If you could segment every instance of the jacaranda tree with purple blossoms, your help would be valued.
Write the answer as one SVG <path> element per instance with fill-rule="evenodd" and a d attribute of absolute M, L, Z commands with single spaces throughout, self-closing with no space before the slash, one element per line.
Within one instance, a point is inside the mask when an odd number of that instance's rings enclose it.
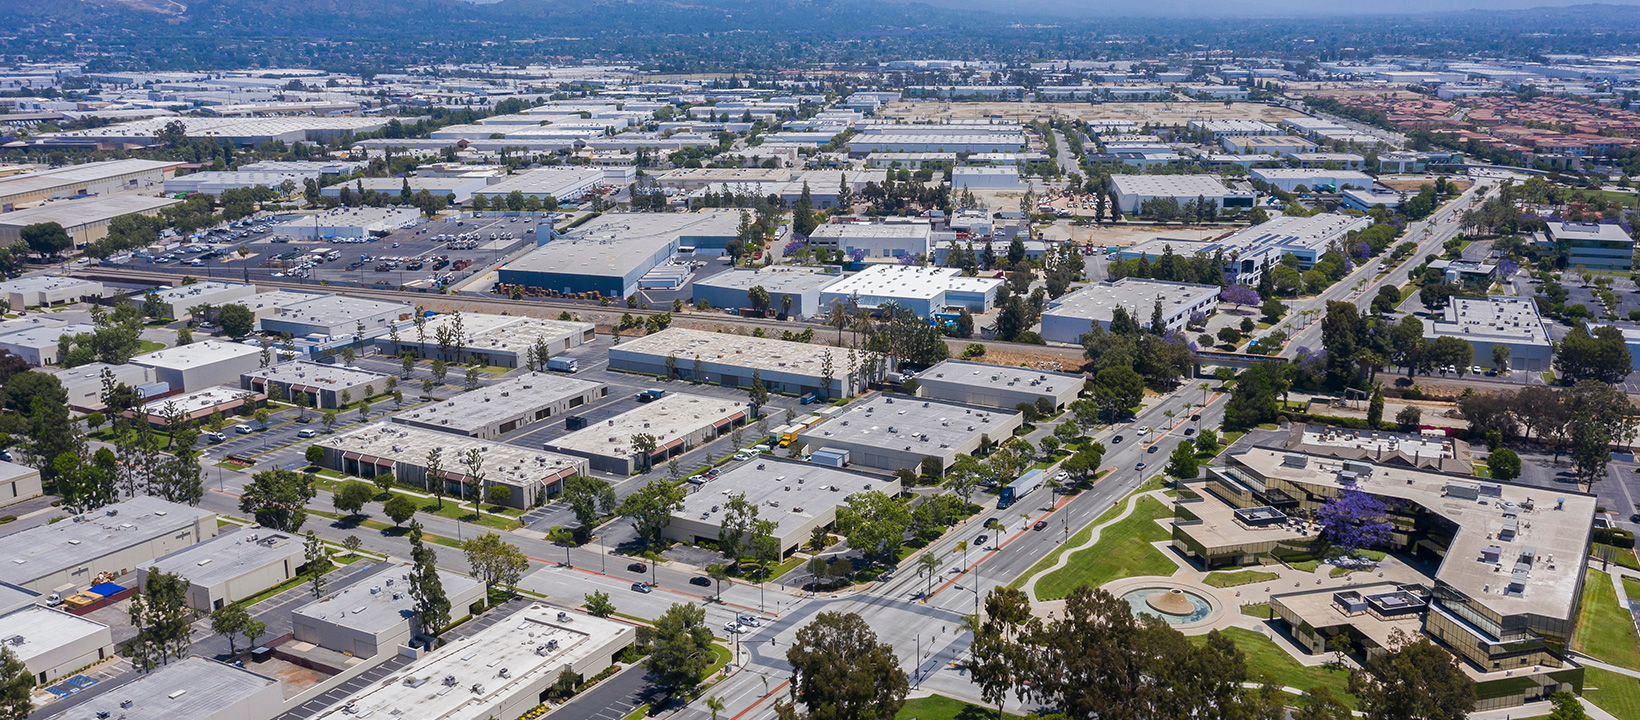
<path fill-rule="evenodd" d="M 1386 518 L 1387 508 L 1383 502 L 1368 494 L 1355 490 L 1346 490 L 1340 495 L 1328 501 L 1317 511 L 1317 519 L 1324 526 L 1320 537 L 1331 546 L 1347 553 L 1355 550 L 1372 548 L 1388 542 L 1392 528 Z"/>
<path fill-rule="evenodd" d="M 1233 285 L 1221 290 L 1220 300 L 1240 306 L 1255 306 L 1260 304 L 1261 300 L 1256 290 L 1244 285 Z"/>

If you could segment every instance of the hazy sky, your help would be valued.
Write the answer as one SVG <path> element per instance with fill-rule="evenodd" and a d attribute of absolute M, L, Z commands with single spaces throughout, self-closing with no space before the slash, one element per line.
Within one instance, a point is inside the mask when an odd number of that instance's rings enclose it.
<path fill-rule="evenodd" d="M 1304 0 L 1149 0 L 1140 3 L 1129 0 L 920 0 L 939 6 L 997 11 L 1016 10 L 1083 15 L 1215 17 L 1243 15 L 1282 15 L 1397 14 L 1476 10 L 1497 10 L 1590 4 L 1588 0 L 1372 0 L 1368 2 L 1348 2 Z M 1599 4 L 1633 6 L 1640 5 L 1640 0 L 1602 0 Z"/>

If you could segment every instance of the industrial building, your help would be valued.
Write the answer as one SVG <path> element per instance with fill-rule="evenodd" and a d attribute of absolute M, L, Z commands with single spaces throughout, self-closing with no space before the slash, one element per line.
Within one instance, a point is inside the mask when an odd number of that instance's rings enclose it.
<path fill-rule="evenodd" d="M 1354 188 L 1342 190 L 1341 195 L 1342 206 L 1349 209 L 1365 212 L 1375 207 L 1381 207 L 1392 210 L 1400 208 L 1405 199 L 1404 194 L 1375 185 L 1371 187 L 1358 189 Z"/>
<path fill-rule="evenodd" d="M 626 341 L 609 349 L 609 367 L 614 370 L 718 384 L 728 387 L 750 387 L 754 371 L 770 392 L 804 395 L 825 389 L 823 394 L 829 398 L 851 397 L 860 389 L 851 374 L 846 350 L 808 343 L 673 327 L 660 332 Z M 825 368 L 829 356 L 832 370 L 828 384 Z"/>
<path fill-rule="evenodd" d="M 1227 137 L 1276 136 L 1284 134 L 1280 128 L 1261 121 L 1234 119 L 1209 119 L 1207 120 L 1193 120 L 1188 123 L 1188 129 L 1204 132 L 1214 141 L 1219 141 Z"/>
<path fill-rule="evenodd" d="M 451 313 L 427 317 L 419 331 L 401 328 L 396 341 L 390 336 L 377 336 L 376 343 L 381 352 L 397 357 L 408 351 L 420 359 L 440 358 L 452 363 L 466 364 L 475 360 L 490 366 L 510 368 L 527 367 L 531 348 L 544 347 L 552 357 L 595 340 L 595 327 L 592 323 L 481 313 Z M 442 332 L 451 339 L 447 352 L 441 348 L 438 339 Z"/>
<path fill-rule="evenodd" d="M 1377 498 L 1390 508 L 1389 522 L 1398 530 L 1387 542 L 1390 550 L 1420 557 L 1435 566 L 1432 588 L 1402 586 L 1403 598 L 1386 591 L 1355 589 L 1356 596 L 1337 598 L 1347 619 L 1321 621 L 1315 605 L 1297 594 L 1272 596 L 1271 613 L 1311 653 L 1331 652 L 1333 635 L 1344 634 L 1366 657 L 1386 651 L 1389 632 L 1399 625 L 1416 636 L 1419 631 L 1459 657 L 1462 670 L 1477 683 L 1477 711 L 1508 707 L 1545 698 L 1557 690 L 1582 687 L 1582 667 L 1570 659 L 1567 648 L 1577 621 L 1598 498 L 1573 491 L 1478 481 L 1472 477 L 1346 459 L 1317 457 L 1271 448 L 1256 447 L 1230 456 L 1226 467 L 1208 467 L 1206 480 L 1183 483 L 1175 512 L 1173 547 L 1210 569 L 1272 562 L 1285 554 L 1317 552 L 1319 534 L 1299 517 L 1309 517 L 1330 500 L 1353 490 Z"/>
<path fill-rule="evenodd" d="M 952 359 L 943 361 L 917 375 L 917 396 L 932 399 L 1011 410 L 1023 403 L 1035 405 L 1044 399 L 1057 409 L 1063 409 L 1076 399 L 1083 386 L 1083 378 L 1077 375 Z"/>
<path fill-rule="evenodd" d="M 384 236 L 395 230 L 411 226 L 419 222 L 421 218 L 419 210 L 404 208 L 339 207 L 277 225 L 269 229 L 273 235 L 308 240 L 325 240 L 337 238 L 365 238 L 373 236 Z"/>
<path fill-rule="evenodd" d="M 235 170 L 231 171 L 203 171 L 172 177 L 164 182 L 164 192 L 168 194 L 200 194 L 219 196 L 225 191 L 261 187 L 280 192 L 283 182 L 291 182 L 299 189 L 304 187 L 306 179 L 318 180 L 320 172 L 267 171 Z"/>
<path fill-rule="evenodd" d="M 1124 308 L 1131 318 L 1142 325 L 1148 325 L 1159 302 L 1167 330 L 1182 330 L 1193 314 L 1206 314 L 1216 307 L 1220 290 L 1218 286 L 1143 279 L 1128 277 L 1112 282 L 1093 283 L 1049 302 L 1041 317 L 1041 336 L 1050 342 L 1075 343 L 1096 324 L 1108 330 L 1116 308 Z"/>
<path fill-rule="evenodd" d="M 440 451 L 440 472 L 448 495 L 457 498 L 476 498 L 481 490 L 475 486 L 472 470 L 464 461 L 470 450 L 477 449 L 484 461 L 480 471 L 486 485 L 508 487 L 506 499 L 490 497 L 497 504 L 521 509 L 532 507 L 561 492 L 564 479 L 587 472 L 588 463 L 584 459 L 423 429 L 399 423 L 378 421 L 344 433 L 324 436 L 314 444 L 324 450 L 321 466 L 347 474 L 367 478 L 390 473 L 400 481 L 430 488 L 428 475 L 429 453 L 435 449 Z"/>
<path fill-rule="evenodd" d="M 930 240 L 933 234 L 931 227 L 924 223 L 836 223 L 817 226 L 809 237 L 809 244 L 841 252 L 857 261 L 869 258 L 927 257 L 930 251 Z"/>
<path fill-rule="evenodd" d="M 1111 180 L 1117 208 L 1128 214 L 1137 214 L 1145 201 L 1172 198 L 1180 204 L 1199 199 L 1213 202 L 1220 212 L 1250 210 L 1255 202 L 1255 193 L 1229 190 L 1217 177 L 1209 175 L 1111 175 Z"/>
<path fill-rule="evenodd" d="M 91 243 L 107 236 L 109 224 L 117 218 L 129 215 L 155 216 L 163 209 L 183 202 L 175 199 L 149 197 L 137 195 L 111 195 L 55 202 L 7 213 L 0 213 L 0 246 L 21 242 L 21 230 L 33 224 L 56 223 L 66 230 L 72 241 L 72 249 L 82 249 Z"/>
<path fill-rule="evenodd" d="M 172 389 L 190 390 L 222 385 L 238 385 L 240 375 L 262 367 L 262 349 L 256 346 L 212 340 L 205 340 L 187 345 L 163 349 L 132 358 L 130 363 L 154 369 L 155 380 L 169 383 Z"/>
<path fill-rule="evenodd" d="M 1335 192 L 1350 188 L 1364 189 L 1373 187 L 1375 183 L 1373 177 L 1357 171 L 1297 168 L 1254 168 L 1249 171 L 1253 179 L 1263 181 L 1271 187 L 1287 192 L 1297 192 L 1300 187 L 1315 191 L 1323 190 Z"/>
<path fill-rule="evenodd" d="M 239 303 L 257 294 L 254 285 L 211 280 L 205 280 L 189 284 L 160 288 L 153 290 L 165 307 L 165 316 L 179 321 L 193 319 L 189 309 L 202 305 L 208 305 L 215 309 L 226 304 Z M 140 306 L 146 301 L 145 295 L 133 295 L 129 301 Z"/>
<path fill-rule="evenodd" d="M 37 469 L 7 461 L 0 461 L 0 507 L 9 505 L 43 495 L 41 475 Z"/>
<path fill-rule="evenodd" d="M 138 408 L 126 411 L 127 416 L 141 418 L 156 428 L 168 428 L 171 415 L 176 414 L 186 421 L 201 421 L 219 413 L 227 417 L 240 412 L 247 408 L 256 408 L 264 403 L 267 396 L 228 386 L 214 386 L 163 397 L 146 402 Z"/>
<path fill-rule="evenodd" d="M 59 341 L 61 337 L 95 333 L 97 327 L 87 322 L 53 326 L 43 325 L 0 335 L 0 349 L 17 356 L 34 366 L 52 365 L 58 363 Z"/>
<path fill-rule="evenodd" d="M 289 305 L 260 321 L 261 330 L 270 333 L 288 333 L 294 337 L 339 337 L 363 334 L 369 337 L 394 325 L 409 321 L 415 312 L 414 307 L 407 303 L 392 302 L 337 295 L 324 295 L 305 302 Z"/>
<path fill-rule="evenodd" d="M 1286 135 L 1272 136 L 1249 135 L 1251 136 L 1226 136 L 1220 141 L 1223 148 L 1228 152 L 1239 155 L 1266 155 L 1277 156 L 1313 152 L 1319 147 L 1314 143 L 1299 137 Z"/>
<path fill-rule="evenodd" d="M 797 434 L 797 444 L 808 452 L 830 449 L 847 452 L 851 464 L 887 470 L 909 469 L 918 472 L 925 458 L 937 461 L 941 470 L 951 466 L 958 454 L 971 454 L 986 441 L 997 442 L 1007 439 L 1022 422 L 1022 414 L 1010 409 L 1001 411 L 941 401 L 879 395 L 862 402 L 851 403 L 840 413 Z"/>
<path fill-rule="evenodd" d="M 113 690 L 99 694 L 60 713 L 50 716 L 50 720 L 82 720 L 86 718 L 119 718 L 127 720 L 268 720 L 282 711 L 283 697 L 281 683 L 277 680 L 236 666 L 199 657 L 188 657 L 163 666 Z"/>
<path fill-rule="evenodd" d="M 748 407 L 742 402 L 677 392 L 669 392 L 644 406 L 605 420 L 600 423 L 548 441 L 543 445 L 548 450 L 585 459 L 593 469 L 623 475 L 664 463 L 667 459 L 683 454 L 699 444 L 729 432 L 733 427 L 745 424 L 748 419 Z M 646 434 L 654 439 L 655 449 L 646 462 L 633 447 L 633 437 Z"/>
<path fill-rule="evenodd" d="M 7 300 L 12 311 L 103 297 L 106 289 L 100 282 L 65 276 L 31 275 L 0 283 L 0 296 Z"/>
<path fill-rule="evenodd" d="M 834 267 L 817 267 L 774 265 L 760 268 L 735 268 L 696 281 L 692 286 L 694 302 L 707 302 L 708 307 L 730 309 L 757 308 L 750 298 L 749 290 L 759 286 L 769 294 L 769 309 L 792 319 L 804 319 L 825 313 L 825 308 L 819 303 L 822 289 L 842 278 L 841 272 Z"/>
<path fill-rule="evenodd" d="M 343 189 L 372 191 L 397 198 L 402 195 L 404 189 L 407 185 L 413 195 L 425 191 L 438 198 L 454 197 L 456 203 L 464 203 L 471 199 L 474 193 L 487 188 L 487 178 L 482 176 L 439 177 L 415 176 L 403 177 L 363 178 L 347 183 L 339 183 L 321 188 L 321 195 L 325 197 L 339 197 Z"/>
<path fill-rule="evenodd" d="M 258 321 L 277 314 L 284 308 L 323 297 L 324 293 L 317 293 L 288 290 L 273 290 L 256 294 L 231 303 L 242 305 L 251 310 L 253 319 Z"/>
<path fill-rule="evenodd" d="M 601 295 L 623 297 L 635 294 L 642 276 L 678 254 L 681 247 L 721 249 L 738 236 L 739 212 L 727 210 L 694 213 L 606 213 L 502 266 L 497 275 L 501 283 L 568 293 L 596 292 Z M 546 229 L 538 228 L 538 242 Z"/>
<path fill-rule="evenodd" d="M 1619 224 L 1605 223 L 1564 221 L 1549 223 L 1546 232 L 1533 233 L 1534 240 L 1541 246 L 1552 248 L 1564 248 L 1568 253 L 1566 268 L 1584 267 L 1592 269 L 1615 270 L 1629 270 L 1633 264 L 1634 241 Z"/>
<path fill-rule="evenodd" d="M 1018 167 L 960 167 L 952 169 L 951 187 L 954 191 L 968 189 L 997 190 L 1019 190 L 1023 188 Z"/>
<path fill-rule="evenodd" d="M 864 157 L 874 153 L 891 152 L 982 153 L 1021 151 L 1027 147 L 1026 136 L 1020 132 L 995 133 L 991 132 L 963 132 L 956 125 L 946 128 L 949 132 L 931 133 L 899 132 L 911 126 L 895 126 L 894 132 L 856 135 L 847 142 L 849 155 L 857 157 Z"/>
<path fill-rule="evenodd" d="M 860 474 L 819 464 L 777 458 L 771 455 L 761 455 L 717 476 L 686 497 L 681 507 L 672 512 L 671 521 L 663 531 L 664 538 L 685 543 L 717 543 L 726 514 L 725 505 L 732 496 L 740 495 L 758 510 L 758 518 L 776 522 L 773 534 L 783 558 L 809 541 L 815 529 L 835 525 L 837 508 L 846 504 L 849 497 L 860 492 L 879 491 L 893 497 L 903 490 L 897 478 Z"/>
<path fill-rule="evenodd" d="M 414 612 L 414 602 L 409 593 L 410 564 L 393 564 L 324 597 L 291 611 L 294 639 L 359 658 L 370 658 L 408 644 L 412 637 L 424 633 Z M 470 606 L 484 599 L 484 585 L 468 576 L 438 569 L 437 573 L 450 606 L 450 622 L 456 622 L 468 616 Z"/>
<path fill-rule="evenodd" d="M 565 673 L 590 679 L 614 664 L 616 655 L 636 641 L 636 628 L 631 624 L 582 614 L 536 603 L 503 619 L 489 627 L 437 649 L 401 670 L 404 681 L 374 684 L 354 695 L 346 703 L 318 713 L 314 720 L 346 720 L 361 717 L 437 718 L 441 720 L 480 720 L 521 717 L 542 702 L 549 690 Z"/>
<path fill-rule="evenodd" d="M 964 277 L 957 268 L 877 264 L 828 286 L 821 293 L 821 307 L 829 312 L 835 307 L 857 303 L 859 307 L 875 309 L 894 304 L 925 318 L 935 313 L 964 308 L 976 314 L 987 312 L 994 307 L 997 293 L 1005 281 L 995 278 Z"/>
<path fill-rule="evenodd" d="M 1537 372 L 1550 370 L 1553 362 L 1553 348 L 1548 329 L 1531 298 L 1492 296 L 1485 298 L 1454 297 L 1444 309 L 1442 317 L 1423 319 L 1425 338 L 1454 337 L 1469 343 L 1473 350 L 1474 364 L 1491 365 L 1493 346 L 1502 345 L 1510 349 L 1509 369 Z"/>
<path fill-rule="evenodd" d="M 138 496 L 58 522 L 39 526 L 0 537 L 0 556 L 10 560 L 0 567 L 0 581 L 38 592 L 68 595 L 61 590 L 89 587 L 100 574 L 120 575 L 131 572 L 157 558 L 217 535 L 216 513 L 148 496 Z"/>
<path fill-rule="evenodd" d="M 389 375 L 354 367 L 301 361 L 273 365 L 244 373 L 240 377 L 238 387 L 294 403 L 298 392 L 304 395 L 306 405 L 322 409 L 340 409 L 347 403 L 364 399 L 378 392 L 388 392 Z"/>
<path fill-rule="evenodd" d="M 543 201 L 550 199 L 559 203 L 564 203 L 582 198 L 603 182 L 604 172 L 597 168 L 565 167 L 532 170 L 506 177 L 499 182 L 474 190 L 473 195 L 483 197 L 492 204 L 497 201 L 505 202 L 508 196 L 517 191 L 525 197 Z"/>
<path fill-rule="evenodd" d="M 46 686 L 73 675 L 88 666 L 116 655 L 111 629 L 103 623 L 32 603 L 0 615 L 0 638 L 6 638 L 6 644 L 33 676 L 37 686 Z"/>
<path fill-rule="evenodd" d="M 463 393 L 449 399 L 427 403 L 398 413 L 391 418 L 392 422 L 435 431 L 482 439 L 493 439 L 522 427 L 563 415 L 608 396 L 609 386 L 603 383 L 542 372 L 528 372 L 494 384 Z"/>
<path fill-rule="evenodd" d="M 958 155 L 954 152 L 879 152 L 870 154 L 866 159 L 866 167 L 878 169 L 919 169 L 926 165 L 945 167 L 956 165 Z"/>
<path fill-rule="evenodd" d="M 127 192 L 147 192 L 158 188 L 183 163 L 179 161 L 128 159 L 102 161 L 16 174 L 0 179 L 0 212 L 11 212 L 20 208 L 53 200 Z"/>
<path fill-rule="evenodd" d="M 178 576 L 187 582 L 186 603 L 195 610 L 207 613 L 246 599 L 297 576 L 304 561 L 304 545 L 298 537 L 264 528 L 237 527 L 216 537 L 162 557 L 138 569 L 137 586 L 144 585 L 151 569 Z"/>
<path fill-rule="evenodd" d="M 124 384 L 141 392 L 140 388 L 154 382 L 154 369 L 132 364 L 113 365 L 97 362 L 70 368 L 50 368 L 45 370 L 56 377 L 67 394 L 70 408 L 80 413 L 100 412 L 106 410 L 106 404 L 103 400 L 103 381 L 105 372 L 114 385 Z"/>

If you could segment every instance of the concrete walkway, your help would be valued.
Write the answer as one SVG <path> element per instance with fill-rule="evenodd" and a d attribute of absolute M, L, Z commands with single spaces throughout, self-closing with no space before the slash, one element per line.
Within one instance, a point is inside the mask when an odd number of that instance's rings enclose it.
<path fill-rule="evenodd" d="M 1127 499 L 1126 506 L 1119 515 L 1106 522 L 1092 528 L 1086 541 L 1076 546 L 1066 548 L 1053 565 L 1033 575 L 1021 588 L 1033 603 L 1043 602 L 1036 595 L 1035 589 L 1038 581 L 1069 564 L 1070 559 L 1074 554 L 1090 548 L 1098 542 L 1104 529 L 1127 518 L 1135 509 L 1141 498 L 1148 497 L 1159 500 L 1165 504 L 1171 502 L 1172 498 L 1167 497 L 1159 490 L 1131 494 Z"/>

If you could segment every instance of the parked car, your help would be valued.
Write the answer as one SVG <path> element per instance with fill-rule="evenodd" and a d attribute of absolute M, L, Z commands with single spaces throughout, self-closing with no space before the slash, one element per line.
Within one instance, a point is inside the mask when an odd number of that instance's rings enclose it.
<path fill-rule="evenodd" d="M 226 441 L 226 436 L 220 432 L 213 431 L 205 433 L 205 436 L 210 443 L 220 443 Z"/>
<path fill-rule="evenodd" d="M 648 569 L 644 563 L 638 562 L 628 564 L 627 569 L 628 571 L 638 573 L 645 573 Z"/>
<path fill-rule="evenodd" d="M 644 582 L 635 582 L 630 586 L 633 591 L 645 594 L 652 592 L 652 588 Z"/>
<path fill-rule="evenodd" d="M 709 577 L 703 576 L 696 576 L 689 579 L 690 584 L 705 587 L 709 587 L 712 585 L 712 581 Z"/>
<path fill-rule="evenodd" d="M 242 435 L 252 434 L 255 430 L 251 425 L 241 423 L 234 426 L 235 432 Z"/>
<path fill-rule="evenodd" d="M 309 428 L 305 428 L 298 431 L 297 436 L 300 438 L 311 438 L 315 437 L 319 434 L 316 430 Z"/>

